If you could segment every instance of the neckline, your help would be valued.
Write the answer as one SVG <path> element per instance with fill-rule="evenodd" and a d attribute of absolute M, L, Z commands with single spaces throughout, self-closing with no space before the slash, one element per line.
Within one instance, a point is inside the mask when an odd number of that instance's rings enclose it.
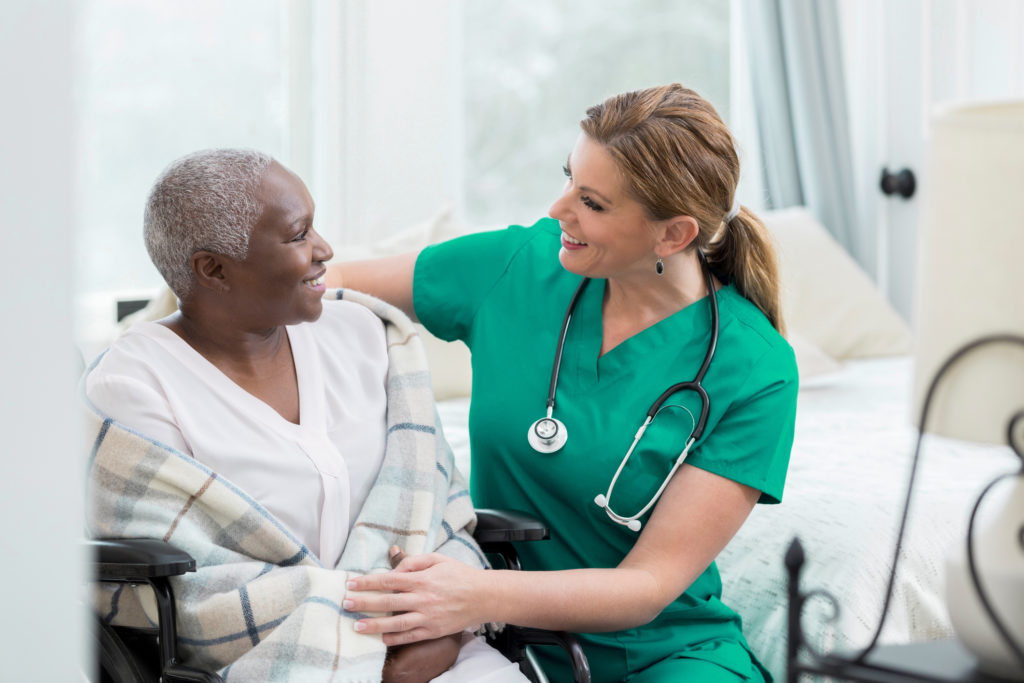
<path fill-rule="evenodd" d="M 600 378 L 613 376 L 623 369 L 628 369 L 636 357 L 662 348 L 666 345 L 677 345 L 695 338 L 703 338 L 710 335 L 711 322 L 708 294 L 698 300 L 627 338 L 602 355 L 604 317 L 602 307 L 607 281 L 602 279 L 588 286 L 577 306 L 579 319 L 574 344 L 580 351 L 576 356 L 577 369 L 580 380 L 589 386 L 602 382 Z M 722 286 L 716 293 L 719 307 L 719 328 L 724 327 L 725 321 L 721 314 L 736 290 L 731 283 Z M 680 336 L 679 330 L 694 330 Z M 694 368 L 695 375 L 700 366 Z"/>
<path fill-rule="evenodd" d="M 322 381 L 322 375 L 318 370 L 318 358 L 312 347 L 313 340 L 303 325 L 285 326 L 295 368 L 299 397 L 299 424 L 288 421 L 268 404 L 240 386 L 172 330 L 156 322 L 144 322 L 132 328 L 132 332 L 142 333 L 157 342 L 182 364 L 194 367 L 198 370 L 195 375 L 214 390 L 229 396 L 236 405 L 244 406 L 264 423 L 280 432 L 291 435 L 306 433 L 323 422 L 322 406 L 314 398 L 318 389 L 316 385 Z"/>

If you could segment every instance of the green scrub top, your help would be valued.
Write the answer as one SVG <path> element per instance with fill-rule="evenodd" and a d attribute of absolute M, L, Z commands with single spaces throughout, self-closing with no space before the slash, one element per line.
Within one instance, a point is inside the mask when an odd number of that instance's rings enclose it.
<path fill-rule="evenodd" d="M 472 351 L 473 383 L 469 422 L 471 449 L 471 493 L 476 506 L 524 510 L 545 521 L 551 531 L 551 541 L 517 546 L 526 569 L 615 568 L 635 544 L 637 534 L 612 521 L 593 499 L 606 489 L 652 403 L 672 383 L 693 380 L 706 353 L 710 336 L 710 306 L 707 297 L 628 339 L 601 357 L 604 280 L 594 279 L 582 294 L 568 328 L 553 414 L 567 426 L 568 442 L 560 452 L 541 455 L 529 446 L 526 435 L 533 422 L 544 415 L 557 341 L 566 308 L 582 277 L 566 271 L 559 262 L 560 230 L 556 220 L 544 219 L 533 226 L 478 233 L 426 248 L 417 259 L 414 278 L 414 309 L 420 321 L 438 338 L 463 340 Z M 705 434 L 691 449 L 687 463 L 761 490 L 760 503 L 780 502 L 794 431 L 798 374 L 792 349 L 755 306 L 728 284 L 718 292 L 720 331 L 716 353 L 703 382 L 711 403 Z M 739 616 L 720 601 L 722 585 L 714 563 L 650 624 L 619 632 L 578 634 L 598 682 L 628 680 L 631 675 L 665 659 L 688 658 L 712 662 L 745 678 L 769 677 L 746 647 Z M 673 395 L 648 429 L 617 482 L 610 504 L 619 514 L 633 515 L 651 499 L 682 449 L 699 414 L 699 398 L 691 391 Z M 551 681 L 571 680 L 563 659 L 539 651 Z"/>

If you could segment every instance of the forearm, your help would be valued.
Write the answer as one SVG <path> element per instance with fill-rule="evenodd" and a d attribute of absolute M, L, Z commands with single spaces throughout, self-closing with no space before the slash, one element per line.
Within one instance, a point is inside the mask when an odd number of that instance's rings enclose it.
<path fill-rule="evenodd" d="M 677 596 L 666 587 L 660 586 L 652 574 L 642 569 L 620 567 L 612 569 L 583 569 L 541 572 L 494 570 L 482 572 L 485 584 L 480 588 L 482 620 L 554 630 L 581 632 L 604 632 L 636 627 L 650 622 Z"/>
<path fill-rule="evenodd" d="M 480 570 L 435 554 L 407 557 L 395 572 L 354 577 L 344 607 L 351 611 L 404 613 L 358 620 L 356 630 L 383 634 L 388 645 L 435 637 L 488 622 L 502 622 L 541 628 L 582 632 L 614 631 L 649 623 L 702 574 L 739 527 L 757 499 L 758 491 L 692 467 L 675 477 L 630 553 L 616 568 L 537 571 Z M 361 591 L 383 591 L 375 596 Z"/>

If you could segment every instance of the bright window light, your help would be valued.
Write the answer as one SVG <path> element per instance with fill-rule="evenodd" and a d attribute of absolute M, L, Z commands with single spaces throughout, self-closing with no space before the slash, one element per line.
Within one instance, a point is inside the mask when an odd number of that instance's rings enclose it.
<path fill-rule="evenodd" d="M 500 0 L 474 0 L 463 3 L 465 131 L 463 180 L 464 208 L 468 219 L 474 224 L 504 224 L 514 221 L 532 221 L 544 214 L 564 183 L 561 169 L 579 131 L 578 123 L 587 108 L 618 92 L 674 82 L 693 88 L 714 104 L 724 121 L 730 121 L 730 3 L 717 0 L 637 0 L 597 3 L 587 0 L 551 0 L 543 3 Z"/>

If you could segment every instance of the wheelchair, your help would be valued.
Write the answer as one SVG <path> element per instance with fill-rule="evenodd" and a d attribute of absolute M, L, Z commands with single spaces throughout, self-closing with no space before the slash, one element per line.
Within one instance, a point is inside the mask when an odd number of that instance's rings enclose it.
<path fill-rule="evenodd" d="M 99 581 L 150 585 L 156 598 L 158 620 L 156 629 L 116 627 L 95 619 L 93 634 L 98 670 L 93 680 L 99 683 L 217 683 L 223 680 L 217 673 L 200 670 L 178 662 L 174 599 L 169 578 L 195 570 L 195 559 L 166 542 L 153 539 L 97 540 L 86 541 L 94 559 L 94 578 Z M 589 665 L 580 645 L 571 634 L 508 625 L 499 633 L 487 636 L 490 643 L 512 661 L 518 663 L 522 672 L 534 683 L 543 683 L 546 679 L 532 660 L 527 646 L 554 646 L 562 648 L 572 663 L 575 683 L 590 683 Z M 489 557 L 500 560 L 506 569 L 521 570 L 514 542 L 547 540 L 549 533 L 542 523 L 522 513 L 480 509 L 474 537 Z"/>

